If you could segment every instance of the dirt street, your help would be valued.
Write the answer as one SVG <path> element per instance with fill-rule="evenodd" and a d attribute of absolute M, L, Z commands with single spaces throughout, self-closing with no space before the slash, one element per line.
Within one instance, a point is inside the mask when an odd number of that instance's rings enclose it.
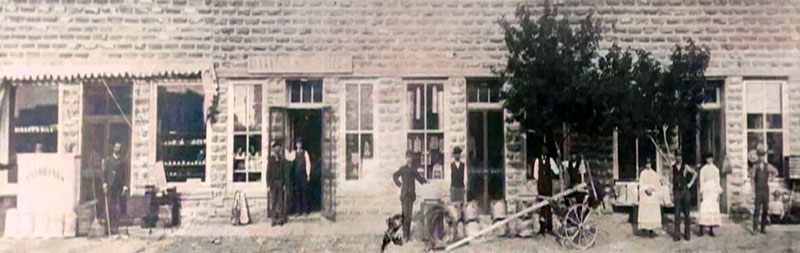
<path fill-rule="evenodd" d="M 0 251 L 5 252 L 188 252 L 379 252 L 382 234 L 318 235 L 314 236 L 298 235 L 270 236 L 225 236 L 213 235 L 193 236 L 164 233 L 155 236 L 108 239 L 89 239 L 83 238 L 61 239 L 23 240 L 0 239 Z M 737 224 L 729 222 L 718 229 L 716 237 L 698 237 L 696 226 L 693 226 L 693 236 L 691 241 L 673 242 L 670 236 L 666 235 L 664 230 L 659 230 L 656 239 L 632 235 L 632 225 L 627 223 L 628 215 L 619 213 L 603 217 L 598 224 L 601 232 L 598 236 L 596 245 L 587 252 L 800 252 L 800 225 L 776 225 L 769 228 L 767 235 L 751 235 L 746 223 Z M 570 250 L 561 246 L 553 236 L 538 236 L 530 238 L 496 238 L 458 248 L 455 252 L 570 252 Z M 417 240 L 402 246 L 390 245 L 386 252 L 420 252 L 427 251 L 425 245 Z M 263 226 L 261 223 L 251 226 Z"/>

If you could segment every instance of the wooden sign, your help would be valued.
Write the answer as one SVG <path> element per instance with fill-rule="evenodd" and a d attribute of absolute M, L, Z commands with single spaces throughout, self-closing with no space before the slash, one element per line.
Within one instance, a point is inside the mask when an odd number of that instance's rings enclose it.
<path fill-rule="evenodd" d="M 248 73 L 255 74 L 284 73 L 352 73 L 353 66 L 352 55 L 317 54 L 319 55 L 290 55 L 276 56 L 254 57 L 248 58 Z"/>

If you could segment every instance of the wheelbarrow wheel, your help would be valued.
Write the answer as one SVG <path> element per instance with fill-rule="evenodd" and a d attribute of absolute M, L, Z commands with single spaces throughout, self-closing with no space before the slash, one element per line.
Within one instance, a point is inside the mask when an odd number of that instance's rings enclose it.
<path fill-rule="evenodd" d="M 568 241 L 571 245 L 573 247 L 579 250 L 585 250 L 593 246 L 598 232 L 596 224 L 597 216 L 595 209 L 591 208 L 587 205 L 578 204 L 572 206 L 566 215 L 565 219 L 571 227 L 569 230 Z"/>

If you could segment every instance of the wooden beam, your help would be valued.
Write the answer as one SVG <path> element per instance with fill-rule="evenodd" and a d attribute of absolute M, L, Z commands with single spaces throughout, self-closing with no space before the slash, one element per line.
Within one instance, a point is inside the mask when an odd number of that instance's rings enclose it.
<path fill-rule="evenodd" d="M 449 251 L 454 249 L 470 241 L 499 227 L 508 223 L 513 220 L 518 218 L 526 214 L 534 211 L 544 206 L 548 205 L 551 201 L 556 199 L 560 199 L 576 191 L 585 187 L 586 183 L 582 183 L 572 188 L 562 192 L 543 201 L 537 203 L 523 210 L 518 212 L 511 216 L 484 229 L 480 231 L 476 234 L 463 239 L 457 242 L 446 247 L 444 251 Z"/>

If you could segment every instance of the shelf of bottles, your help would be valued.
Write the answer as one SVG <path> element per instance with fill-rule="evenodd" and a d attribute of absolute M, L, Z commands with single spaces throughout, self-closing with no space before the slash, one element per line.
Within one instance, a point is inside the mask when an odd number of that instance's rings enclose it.
<path fill-rule="evenodd" d="M 168 182 L 184 182 L 188 179 L 193 178 L 198 178 L 205 181 L 205 133 L 182 133 L 170 132 L 160 135 L 157 156 L 157 160 L 162 161 L 164 166 L 166 178 Z"/>
<path fill-rule="evenodd" d="M 56 133 L 57 131 L 57 124 L 52 124 L 54 125 L 47 125 L 27 126 L 23 126 L 15 127 L 14 129 L 14 133 L 21 134 L 47 134 Z"/>

